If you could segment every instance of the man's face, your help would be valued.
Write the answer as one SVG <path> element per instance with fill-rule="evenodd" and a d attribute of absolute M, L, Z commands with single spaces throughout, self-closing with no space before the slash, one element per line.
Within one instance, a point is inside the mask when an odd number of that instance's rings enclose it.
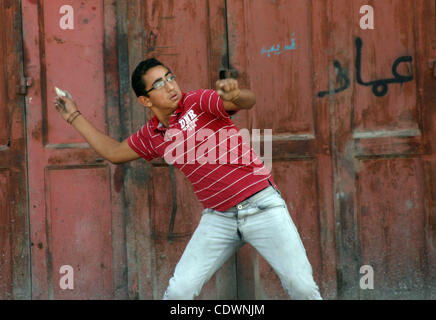
<path fill-rule="evenodd" d="M 144 77 L 146 85 L 145 91 L 152 90 L 148 94 L 148 99 L 152 106 L 159 109 L 163 110 L 167 109 L 171 110 L 175 110 L 177 107 L 182 95 L 180 88 L 175 80 L 171 81 L 166 81 L 163 87 L 151 90 L 155 86 L 159 81 L 166 80 L 173 75 L 168 69 L 162 66 L 158 66 L 148 70 Z"/>

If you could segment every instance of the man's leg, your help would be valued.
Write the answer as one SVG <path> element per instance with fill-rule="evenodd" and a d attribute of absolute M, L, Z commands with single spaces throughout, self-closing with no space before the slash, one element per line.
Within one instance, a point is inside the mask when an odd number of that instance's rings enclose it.
<path fill-rule="evenodd" d="M 164 295 L 163 299 L 168 300 L 190 300 L 199 295 L 202 287 L 224 263 L 242 244 L 237 232 L 237 223 L 235 218 L 224 217 L 213 213 L 204 213 L 199 224 L 187 246 L 180 260 L 177 265 L 173 277 L 169 280 L 169 285 Z"/>
<path fill-rule="evenodd" d="M 311 266 L 307 258 L 306 252 L 297 230 L 287 210 L 285 201 L 276 192 L 272 195 L 267 197 L 256 203 L 257 207 L 262 209 L 262 212 L 257 214 L 240 219 L 239 225 L 244 240 L 252 245 L 268 262 L 279 276 L 283 286 L 292 299 L 322 299 L 319 293 L 318 287 L 314 281 Z"/>

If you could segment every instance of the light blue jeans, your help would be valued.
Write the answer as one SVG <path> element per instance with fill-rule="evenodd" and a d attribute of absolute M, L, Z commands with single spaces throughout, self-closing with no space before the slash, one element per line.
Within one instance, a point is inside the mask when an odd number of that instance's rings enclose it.
<path fill-rule="evenodd" d="M 292 299 L 322 299 L 312 274 L 312 269 L 307 257 L 306 252 L 297 230 L 290 216 L 285 202 L 278 191 L 272 187 L 268 187 L 225 212 L 220 212 L 210 209 L 205 209 L 200 222 L 177 265 L 163 298 L 170 300 L 190 300 L 199 295 L 202 287 L 225 262 L 242 246 L 246 243 L 251 244 L 270 264 L 279 277 L 284 288 Z"/>

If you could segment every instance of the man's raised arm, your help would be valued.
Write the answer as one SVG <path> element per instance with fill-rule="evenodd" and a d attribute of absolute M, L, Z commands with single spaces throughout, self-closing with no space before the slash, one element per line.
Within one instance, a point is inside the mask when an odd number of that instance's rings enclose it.
<path fill-rule="evenodd" d="M 100 131 L 81 114 L 73 100 L 67 97 L 57 97 L 54 101 L 54 103 L 61 116 L 81 134 L 92 148 L 102 157 L 114 164 L 118 164 L 138 159 L 140 156 L 135 151 L 131 149 L 127 142 L 127 139 L 122 142 L 120 142 L 108 136 Z"/>
<path fill-rule="evenodd" d="M 240 89 L 238 83 L 237 79 L 224 79 L 216 81 L 216 89 L 218 93 L 223 100 L 224 108 L 227 111 L 236 111 L 246 109 L 251 109 L 255 105 L 256 101 L 256 96 L 251 90 L 247 89 Z"/>

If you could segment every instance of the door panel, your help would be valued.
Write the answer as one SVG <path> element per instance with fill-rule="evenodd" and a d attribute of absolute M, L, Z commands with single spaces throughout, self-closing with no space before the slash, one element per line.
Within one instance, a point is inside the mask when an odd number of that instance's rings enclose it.
<path fill-rule="evenodd" d="M 357 208 L 359 208 L 358 223 L 358 230 L 362 261 L 374 268 L 376 275 L 377 294 L 368 297 L 406 299 L 414 296 L 424 299 L 426 290 L 425 277 L 425 265 L 427 264 L 425 231 L 425 214 L 423 196 L 425 194 L 423 189 L 424 173 L 422 160 L 416 159 L 369 159 L 362 161 L 363 167 L 357 176 Z M 385 194 L 382 199 L 379 194 Z"/>
<path fill-rule="evenodd" d="M 311 30 L 312 18 L 310 14 L 312 6 L 309 1 L 242 1 L 242 5 L 234 1 L 229 1 L 228 6 L 230 40 L 230 49 L 231 62 L 235 61 L 234 65 L 241 66 L 248 75 L 256 74 L 256 79 L 252 80 L 251 87 L 258 97 L 257 106 L 249 115 L 254 128 L 272 128 L 275 135 L 302 135 L 313 139 L 314 131 L 314 109 L 310 107 L 313 103 L 313 98 L 307 94 L 296 94 L 302 92 L 306 93 L 312 90 L 311 72 L 312 68 L 312 62 L 309 58 L 313 50 L 311 42 Z M 238 32 L 246 31 L 245 44 L 247 56 L 242 66 L 242 59 L 238 59 L 239 53 L 235 43 L 242 40 Z M 280 111 L 265 117 L 265 108 L 274 108 L 280 106 Z M 234 30 L 241 21 L 244 21 L 246 30 Z M 305 106 L 295 109 L 296 105 Z"/>
<path fill-rule="evenodd" d="M 434 80 L 428 79 L 429 70 L 424 57 L 418 54 L 429 39 L 432 28 L 426 21 L 422 10 L 434 12 L 434 1 L 410 2 L 406 1 L 374 1 L 374 7 L 377 33 L 361 30 L 359 26 L 359 9 L 366 1 L 329 1 L 329 46 L 332 51 L 330 67 L 338 61 L 341 65 L 334 71 L 331 67 L 330 76 L 334 88 L 341 87 L 336 74 L 341 73 L 349 77 L 349 88 L 331 96 L 333 144 L 336 148 L 333 158 L 337 250 L 338 256 L 338 296 L 345 299 L 364 298 L 406 298 L 411 299 L 429 297 L 430 288 L 434 287 L 434 279 L 430 281 L 429 267 L 433 256 L 429 240 L 428 209 L 425 205 L 430 194 L 425 182 L 431 175 L 423 160 L 427 157 L 434 158 L 434 150 L 425 147 L 425 137 L 435 131 L 422 123 L 430 107 L 427 103 L 435 104 L 422 96 L 430 82 L 434 90 Z M 375 277 L 374 290 L 361 290 L 359 286 L 359 268 L 364 265 L 370 265 L 374 270 Z M 407 77 L 407 81 L 399 81 L 399 75 Z M 395 77 L 395 82 L 386 82 Z M 434 22 L 434 16 L 429 19 Z"/>
<path fill-rule="evenodd" d="M 383 32 L 365 32 L 358 27 L 360 18 L 359 13 L 359 8 L 364 5 L 364 1 L 356 1 L 349 8 L 353 13 L 350 23 L 355 26 L 354 36 L 361 38 L 362 43 L 360 67 L 350 68 L 351 75 L 360 69 L 362 81 L 366 83 L 380 79 L 393 79 L 392 66 L 398 57 L 409 56 L 416 59 L 415 42 L 416 40 L 414 34 L 416 27 L 414 22 L 416 15 L 413 1 L 390 1 L 383 3 L 375 3 L 376 17 L 378 23 L 383 23 Z M 353 114 L 353 137 L 370 138 L 377 134 L 384 136 L 408 136 L 418 134 L 418 106 L 416 102 L 416 83 L 393 84 L 388 86 L 386 96 L 376 96 L 373 92 L 374 88 L 370 86 L 359 85 L 354 81 Z M 401 63 L 396 70 L 401 75 L 417 75 L 410 63 Z M 382 86 L 375 90 L 382 91 Z M 354 56 L 351 62 L 355 61 Z"/>
<path fill-rule="evenodd" d="M 22 58 L 22 37 L 20 7 L 17 1 L 3 1 L 0 5 L 0 141 L 0 299 L 28 299 L 30 295 L 30 271 L 29 238 L 26 175 L 26 150 L 25 137 L 24 98 L 19 94 L 21 79 L 23 75 Z"/>
<path fill-rule="evenodd" d="M 105 103 L 103 52 L 104 31 L 103 27 L 103 1 L 92 1 L 87 4 L 73 5 L 75 21 L 74 30 L 64 30 L 59 27 L 59 20 L 62 16 L 58 11 L 65 3 L 61 1 L 52 1 L 49 6 L 45 1 L 41 8 L 43 13 L 44 31 L 42 35 L 41 44 L 44 49 L 45 60 L 42 66 L 45 76 L 44 91 L 43 95 L 50 103 L 55 96 L 54 87 L 69 88 L 70 93 L 74 95 L 77 104 L 83 106 L 94 106 L 91 108 L 83 108 L 82 113 L 96 126 L 106 131 L 105 124 Z M 66 125 L 56 112 L 53 112 L 51 103 L 44 107 L 44 142 L 48 148 L 58 148 L 70 144 L 83 143 L 83 139 L 75 129 Z"/>
<path fill-rule="evenodd" d="M 94 167 L 84 168 L 79 167 L 53 167 L 47 168 L 45 177 L 46 185 L 46 193 L 48 197 L 47 206 L 47 221 L 48 237 L 51 241 L 52 266 L 71 265 L 75 271 L 74 285 L 77 289 L 70 292 L 65 292 L 58 286 L 54 286 L 54 299 L 61 299 L 69 298 L 74 299 L 84 299 L 85 295 L 100 299 L 111 299 L 113 295 L 111 232 L 111 218 L 110 183 L 108 179 L 110 173 L 108 168 L 102 167 Z M 54 277 L 54 283 L 59 283 L 61 275 L 57 272 Z M 85 194 L 92 194 L 94 197 L 84 197 Z"/>
<path fill-rule="evenodd" d="M 27 76 L 32 78 L 34 83 L 27 95 L 27 124 L 29 159 L 29 193 L 32 252 L 32 298 L 37 299 L 109 299 L 126 297 L 124 230 L 122 214 L 123 206 L 122 167 L 116 167 L 103 162 L 99 157 L 85 142 L 83 138 L 58 115 L 52 103 L 55 86 L 68 90 L 73 96 L 83 114 L 102 131 L 111 133 L 112 137 L 120 139 L 113 127 L 118 126 L 118 115 L 112 111 L 117 109 L 117 82 L 111 82 L 116 71 L 116 55 L 115 1 L 72 2 L 71 6 L 74 11 L 74 29 L 63 30 L 60 25 L 60 9 L 65 3 L 61 1 L 22 1 L 24 22 L 25 66 Z M 66 265 L 72 267 L 74 272 L 74 290 L 60 289 L 60 268 Z"/>

